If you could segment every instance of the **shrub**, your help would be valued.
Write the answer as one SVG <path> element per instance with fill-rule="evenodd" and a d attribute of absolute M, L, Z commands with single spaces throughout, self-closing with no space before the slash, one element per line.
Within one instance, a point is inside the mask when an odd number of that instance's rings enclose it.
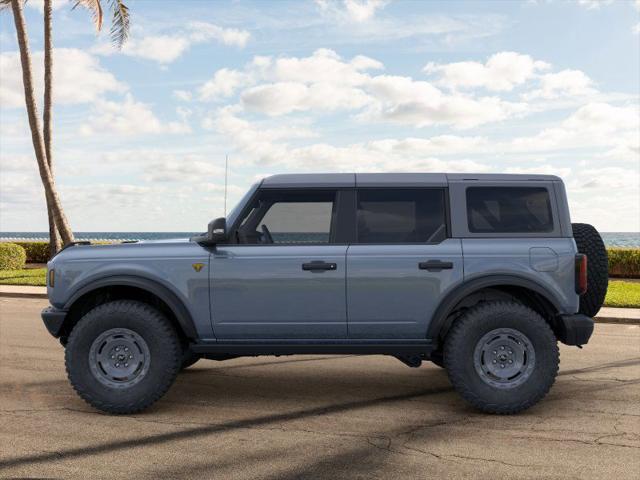
<path fill-rule="evenodd" d="M 636 278 L 640 278 L 640 249 L 634 248 L 609 248 L 607 252 L 608 253 L 609 267 L 609 275 L 615 277 Z"/>
<path fill-rule="evenodd" d="M 27 263 L 47 263 L 49 259 L 50 254 L 49 249 L 49 242 L 39 241 L 30 241 L 26 242 L 16 242 L 16 244 L 24 248 L 27 258 Z"/>
<path fill-rule="evenodd" d="M 24 248 L 14 243 L 10 243 L 0 242 L 0 270 L 9 270 L 22 269 L 25 267 L 26 259 L 26 254 Z"/>

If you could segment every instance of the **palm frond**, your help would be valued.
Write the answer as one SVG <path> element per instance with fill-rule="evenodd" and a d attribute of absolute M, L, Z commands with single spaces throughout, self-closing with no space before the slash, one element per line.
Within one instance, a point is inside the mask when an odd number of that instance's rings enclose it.
<path fill-rule="evenodd" d="M 11 4 L 11 0 L 0 0 L 0 11 L 4 10 L 5 9 L 10 8 Z"/>
<path fill-rule="evenodd" d="M 98 32 L 101 30 L 103 22 L 103 12 L 100 0 L 76 0 L 73 10 L 79 6 L 86 8 L 92 12 L 93 21 Z"/>
<path fill-rule="evenodd" d="M 110 0 L 111 7 L 113 12 L 112 23 L 110 33 L 111 39 L 113 44 L 116 48 L 121 49 L 123 45 L 127 40 L 129 36 L 130 25 L 129 8 L 120 0 Z"/>

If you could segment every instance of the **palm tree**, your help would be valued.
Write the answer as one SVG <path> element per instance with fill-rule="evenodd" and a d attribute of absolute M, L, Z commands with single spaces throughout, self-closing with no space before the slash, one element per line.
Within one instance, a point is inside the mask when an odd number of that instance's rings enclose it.
<path fill-rule="evenodd" d="M 44 92 L 43 115 L 43 137 L 47 162 L 52 177 L 54 177 L 52 148 L 51 142 L 52 132 L 52 114 L 53 84 L 52 79 L 53 57 L 52 30 L 52 0 L 44 0 Z M 48 226 L 49 224 L 50 256 L 52 257 L 60 250 L 61 244 L 59 232 L 54 218 L 52 209 L 49 201 L 47 199 Z"/>
<path fill-rule="evenodd" d="M 48 213 L 51 255 L 56 254 L 60 247 L 60 240 L 66 244 L 73 241 L 73 234 L 65 215 L 55 185 L 53 171 L 52 138 L 52 110 L 53 88 L 52 76 L 53 62 L 52 27 L 52 0 L 44 0 L 44 40 L 45 44 L 44 55 L 44 104 L 43 127 L 41 131 L 33 89 L 33 79 L 29 46 L 22 4 L 24 0 L 0 0 L 0 10 L 11 6 L 15 22 L 21 61 L 25 94 L 25 100 L 35 153 L 42 182 L 44 187 Z M 110 35 L 115 46 L 120 49 L 129 35 L 129 15 L 127 6 L 120 0 L 108 0 L 113 13 Z M 92 11 L 96 30 L 101 31 L 103 16 L 101 0 L 77 0 L 74 7 L 83 6 Z"/>
<path fill-rule="evenodd" d="M 52 92 L 53 84 L 52 80 L 53 58 L 52 29 L 52 0 L 44 0 L 44 77 L 43 136 L 47 161 L 52 177 L 53 175 L 52 132 Z M 129 19 L 128 8 L 119 0 L 111 0 L 110 4 L 113 11 L 111 34 L 113 42 L 119 49 L 129 36 Z M 80 6 L 87 8 L 93 12 L 93 17 L 97 32 L 101 30 L 103 21 L 103 10 L 100 0 L 77 0 L 73 8 Z M 47 201 L 50 245 L 50 252 L 51 256 L 55 255 L 61 247 L 58 227 L 55 222 L 51 207 Z"/>
<path fill-rule="evenodd" d="M 2 0 L 2 8 L 10 5 L 13 13 L 21 62 L 25 101 L 31 133 L 32 141 L 42 183 L 44 187 L 48 209 L 64 243 L 69 243 L 74 240 L 72 231 L 62 208 L 61 202 L 56 189 L 54 180 L 48 163 L 42 130 L 40 124 L 34 92 L 31 57 L 23 9 L 22 0 Z"/>

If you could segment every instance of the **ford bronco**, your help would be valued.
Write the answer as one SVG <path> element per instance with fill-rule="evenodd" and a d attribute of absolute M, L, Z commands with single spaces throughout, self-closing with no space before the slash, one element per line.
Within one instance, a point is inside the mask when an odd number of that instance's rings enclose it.
<path fill-rule="evenodd" d="M 204 234 L 189 239 L 138 242 L 109 245 L 70 244 L 48 263 L 48 295 L 51 305 L 41 313 L 47 329 L 66 347 L 65 359 L 69 380 L 79 395 L 98 410 L 122 414 L 139 412 L 165 395 L 180 371 L 201 359 L 223 360 L 244 356 L 308 354 L 378 354 L 394 356 L 412 368 L 427 360 L 445 368 L 453 387 L 476 408 L 486 412 L 507 414 L 521 411 L 541 400 L 553 385 L 559 366 L 558 341 L 580 347 L 588 342 L 607 287 L 607 256 L 601 237 L 591 225 L 571 224 L 565 189 L 560 177 L 541 175 L 400 173 L 396 174 L 295 174 L 271 176 L 253 185 L 227 217 L 213 220 Z"/>

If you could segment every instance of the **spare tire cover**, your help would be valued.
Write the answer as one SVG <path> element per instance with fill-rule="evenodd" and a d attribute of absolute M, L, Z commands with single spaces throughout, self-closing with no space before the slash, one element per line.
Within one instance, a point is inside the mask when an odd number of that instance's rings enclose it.
<path fill-rule="evenodd" d="M 592 225 L 579 223 L 574 223 L 572 226 L 574 239 L 579 253 L 587 255 L 587 271 L 588 277 L 586 293 L 580 297 L 580 302 L 579 313 L 592 317 L 596 315 L 602 306 L 607 292 L 608 284 L 608 261 L 607 252 L 603 241 L 599 233 Z"/>

